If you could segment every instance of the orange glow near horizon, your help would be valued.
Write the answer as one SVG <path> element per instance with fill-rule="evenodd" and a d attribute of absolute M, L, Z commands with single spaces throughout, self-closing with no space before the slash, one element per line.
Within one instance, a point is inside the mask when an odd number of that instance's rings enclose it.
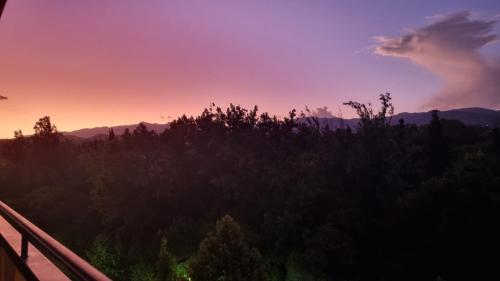
<path fill-rule="evenodd" d="M 14 130 L 21 129 L 26 134 L 30 134 L 35 120 L 48 114 L 62 132 L 87 127 L 137 123 L 141 121 L 161 123 L 167 122 L 159 116 L 175 116 L 197 114 L 212 102 L 225 106 L 231 102 L 250 107 L 257 103 L 277 114 L 285 113 L 294 106 L 281 98 L 284 94 L 304 92 L 310 86 L 302 82 L 302 74 L 286 71 L 288 59 L 279 53 L 261 50 L 241 38 L 231 36 L 227 30 L 210 30 L 206 25 L 189 22 L 189 18 L 177 14 L 177 20 L 152 9 L 146 9 L 141 13 L 157 13 L 148 18 L 134 10 L 136 5 L 87 5 L 79 3 L 62 4 L 57 1 L 42 4 L 35 1 L 9 1 L 0 28 L 1 39 L 0 70 L 1 93 L 9 98 L 0 103 L 0 116 L 5 121 L 0 128 L 0 137 L 12 137 Z"/>
<path fill-rule="evenodd" d="M 166 123 L 160 116 L 197 115 L 212 102 L 223 107 L 231 103 L 249 107 L 257 104 L 261 110 L 282 117 L 291 110 L 327 106 L 335 116 L 341 108 L 343 117 L 354 117 L 353 113 L 341 104 L 345 101 L 376 102 L 379 93 L 392 92 L 397 112 L 419 110 L 419 106 L 437 92 L 442 81 L 426 71 L 397 58 L 382 58 L 367 47 L 374 45 L 373 36 L 410 25 L 421 25 L 421 19 L 433 13 L 432 9 L 423 7 L 407 13 L 395 13 L 391 21 L 380 21 L 379 14 L 394 5 L 372 5 L 372 9 L 359 9 L 359 5 L 329 1 L 243 1 L 221 0 L 214 1 L 150 0 L 146 1 L 108 0 L 64 1 L 14 0 L 7 3 L 0 25 L 0 94 L 9 98 L 0 100 L 0 138 L 12 137 L 14 130 L 20 129 L 26 134 L 31 134 L 34 123 L 41 117 L 49 114 L 61 132 L 91 127 L 131 124 L 141 122 Z"/>

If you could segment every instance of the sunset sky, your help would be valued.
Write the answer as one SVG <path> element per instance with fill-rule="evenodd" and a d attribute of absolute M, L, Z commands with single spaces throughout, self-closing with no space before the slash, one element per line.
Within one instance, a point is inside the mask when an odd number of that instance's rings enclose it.
<path fill-rule="evenodd" d="M 281 116 L 293 108 L 302 109 L 307 105 L 312 108 L 328 106 L 334 115 L 342 109 L 344 116 L 352 117 L 352 113 L 340 104 L 346 100 L 375 101 L 379 93 L 392 92 L 397 112 L 476 106 L 500 109 L 500 44 L 496 35 L 500 34 L 500 1 L 419 1 L 247 0 L 142 0 L 9 0 L 0 23 L 0 95 L 6 99 L 0 97 L 0 138 L 12 137 L 14 130 L 22 129 L 25 134 L 31 134 L 34 122 L 41 116 L 50 115 L 61 131 L 97 126 L 129 124 L 141 121 L 164 123 L 181 114 L 197 114 L 211 102 L 224 106 L 231 102 L 245 106 L 257 105 L 263 110 Z"/>

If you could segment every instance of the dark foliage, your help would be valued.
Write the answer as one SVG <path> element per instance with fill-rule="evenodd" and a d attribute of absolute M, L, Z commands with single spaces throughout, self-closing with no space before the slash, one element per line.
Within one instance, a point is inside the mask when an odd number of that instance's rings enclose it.
<path fill-rule="evenodd" d="M 239 225 L 230 216 L 226 215 L 220 220 L 216 222 L 215 232 L 209 232 L 206 238 L 201 242 L 199 251 L 190 263 L 191 276 L 193 281 L 216 281 L 220 280 L 235 281 L 265 281 L 267 278 L 262 265 L 260 254 L 256 248 L 249 249 Z"/>
<path fill-rule="evenodd" d="M 437 111 L 429 125 L 417 127 L 402 120 L 395 127 L 388 123 L 393 110 L 390 94 L 380 95 L 382 109 L 374 113 L 370 105 L 348 102 L 361 116 L 359 128 L 321 128 L 315 118 L 297 117 L 295 110 L 283 119 L 232 105 L 225 110 L 214 106 L 205 110 L 197 117 L 181 116 L 163 132 L 150 131 L 142 124 L 120 136 L 111 131 L 108 138 L 76 143 L 64 139 L 46 116 L 36 123 L 34 136 L 26 137 L 19 130 L 13 139 L 0 143 L 0 197 L 117 280 L 188 280 L 190 267 L 193 280 L 209 280 L 224 270 L 233 277 L 224 280 L 263 280 L 247 276 L 267 276 L 269 280 L 500 280 L 495 257 L 500 251 L 500 201 L 500 134 L 497 128 L 467 126 L 457 121 L 440 119 Z M 212 275 L 205 277 L 196 269 L 211 266 L 209 262 L 217 262 Z M 234 219 L 223 218 L 211 235 L 213 223 L 229 213 Z M 266 275 L 255 274 L 261 268 L 265 269 Z"/>

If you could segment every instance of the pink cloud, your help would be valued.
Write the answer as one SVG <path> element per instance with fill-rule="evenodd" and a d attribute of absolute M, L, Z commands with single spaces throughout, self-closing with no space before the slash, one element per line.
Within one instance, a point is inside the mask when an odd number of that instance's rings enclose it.
<path fill-rule="evenodd" d="M 445 83 L 442 89 L 433 97 L 420 106 L 425 109 L 438 108 L 443 109 L 476 106 L 500 108 L 500 61 L 481 55 L 478 51 L 485 45 L 495 43 L 497 36 L 491 33 L 497 20 L 471 20 L 469 11 L 464 11 L 448 15 L 441 15 L 433 18 L 433 22 L 426 26 L 416 29 L 405 35 L 395 38 L 391 38 L 380 36 L 375 38 L 379 43 L 375 50 L 377 55 L 405 58 L 427 69 L 442 78 Z"/>

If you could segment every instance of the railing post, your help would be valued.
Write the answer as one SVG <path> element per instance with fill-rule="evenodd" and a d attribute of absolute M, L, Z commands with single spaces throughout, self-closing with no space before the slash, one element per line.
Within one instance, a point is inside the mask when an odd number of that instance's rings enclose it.
<path fill-rule="evenodd" d="M 24 235 L 22 235 L 21 242 L 21 259 L 26 260 L 28 256 L 28 240 L 26 236 Z"/>

